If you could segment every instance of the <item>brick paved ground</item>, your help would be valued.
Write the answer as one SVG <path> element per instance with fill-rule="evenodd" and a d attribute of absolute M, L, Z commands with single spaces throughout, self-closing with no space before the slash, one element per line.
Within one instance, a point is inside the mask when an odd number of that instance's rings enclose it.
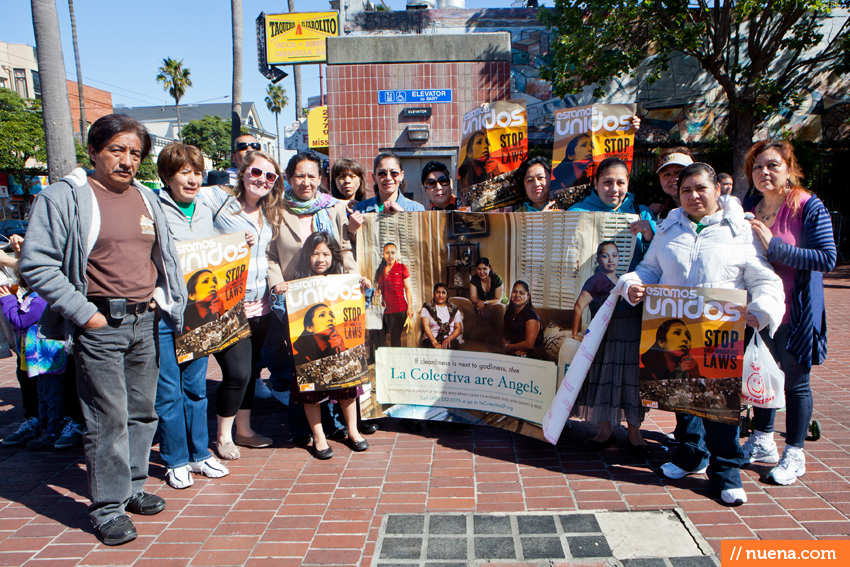
<path fill-rule="evenodd" d="M 164 469 L 154 454 L 148 490 L 166 498 L 169 508 L 155 517 L 134 517 L 140 536 L 134 543 L 111 549 L 97 543 L 86 518 L 86 485 L 80 450 L 36 454 L 0 447 L 0 566 L 128 565 L 164 567 L 188 565 L 370 565 L 383 513 L 627 510 L 682 508 L 717 552 L 722 538 L 755 538 L 772 539 L 847 538 L 850 534 L 850 315 L 845 303 L 850 294 L 850 268 L 845 266 L 826 281 L 831 357 L 813 373 L 816 417 L 824 430 L 822 439 L 807 444 L 807 474 L 792 487 L 773 487 L 759 481 L 767 466 L 747 467 L 744 480 L 750 503 L 732 510 L 712 499 L 705 478 L 665 481 L 656 472 L 667 454 L 657 442 L 649 461 L 633 457 L 625 450 L 611 449 L 599 454 L 584 453 L 579 445 L 587 433 L 579 423 L 557 448 L 490 428 L 431 423 L 415 434 L 400 431 L 396 421 L 384 420 L 367 453 L 355 453 L 332 441 L 336 456 L 330 461 L 316 461 L 304 450 L 280 441 L 270 450 L 242 449 L 243 458 L 231 464 L 231 476 L 213 481 L 197 476 L 193 487 L 178 492 L 164 484 Z M 10 360 L 0 361 L 0 436 L 12 432 L 21 420 L 20 397 Z M 273 401 L 258 401 L 254 418 L 258 430 L 279 440 L 285 439 L 283 408 Z M 659 442 L 675 421 L 671 414 L 652 412 L 643 426 L 649 441 Z M 209 388 L 215 388 L 218 374 L 210 372 Z M 782 413 L 776 429 L 784 432 Z"/>

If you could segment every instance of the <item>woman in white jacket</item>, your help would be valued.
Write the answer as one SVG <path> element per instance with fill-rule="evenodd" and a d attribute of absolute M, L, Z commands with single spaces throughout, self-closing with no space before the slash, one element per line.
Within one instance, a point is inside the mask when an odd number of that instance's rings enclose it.
<path fill-rule="evenodd" d="M 784 312 L 784 295 L 781 281 L 766 260 L 766 251 L 736 201 L 721 198 L 714 170 L 705 163 L 693 163 L 681 172 L 678 183 L 681 207 L 672 211 L 660 226 L 644 259 L 633 272 L 624 275 L 630 303 L 635 304 L 642 300 L 646 284 L 653 284 L 730 289 L 746 289 L 752 299 L 743 311 L 747 324 L 758 329 L 769 327 L 771 332 L 778 327 Z M 671 478 L 681 478 L 688 474 L 705 472 L 705 463 L 708 459 L 707 473 L 712 485 L 721 492 L 722 501 L 731 505 L 742 505 L 747 499 L 741 483 L 739 468 L 744 462 L 736 426 L 702 419 L 709 456 L 700 446 L 699 432 L 693 431 L 671 462 L 662 466 L 662 473 Z"/>

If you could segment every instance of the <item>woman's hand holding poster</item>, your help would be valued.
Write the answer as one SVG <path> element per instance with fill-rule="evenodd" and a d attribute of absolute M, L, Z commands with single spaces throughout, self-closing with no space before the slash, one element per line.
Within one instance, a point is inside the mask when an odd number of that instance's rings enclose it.
<path fill-rule="evenodd" d="M 178 253 L 188 292 L 188 302 L 184 315 L 184 326 L 175 342 L 177 359 L 180 363 L 218 352 L 251 334 L 243 308 L 250 250 L 243 232 L 176 243 Z"/>
<path fill-rule="evenodd" d="M 740 310 L 746 304 L 747 293 L 743 290 L 682 287 L 678 286 L 646 285 L 640 351 L 640 395 L 644 407 L 672 411 L 680 411 L 720 422 L 737 423 L 740 415 L 740 400 L 743 363 L 745 322 Z"/>
<path fill-rule="evenodd" d="M 286 305 L 297 380 L 300 391 L 317 391 L 349 388 L 368 381 L 365 342 L 365 300 L 360 284 L 360 276 L 347 274 L 312 277 L 289 282 L 286 294 Z"/>

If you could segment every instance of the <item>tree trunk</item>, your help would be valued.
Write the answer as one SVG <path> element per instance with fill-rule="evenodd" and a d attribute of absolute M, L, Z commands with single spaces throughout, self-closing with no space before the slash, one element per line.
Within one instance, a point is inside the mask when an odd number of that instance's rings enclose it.
<path fill-rule="evenodd" d="M 181 129 L 180 118 L 179 104 L 180 103 L 176 102 L 175 107 L 177 119 L 178 139 L 178 141 L 182 143 L 182 133 Z"/>
<path fill-rule="evenodd" d="M 232 22 L 232 55 L 233 59 L 232 90 L 231 135 L 231 149 L 236 139 L 241 133 L 242 67 L 243 27 L 242 0 L 231 0 Z"/>
<path fill-rule="evenodd" d="M 732 144 L 733 160 L 733 170 L 732 174 L 734 183 L 733 194 L 742 200 L 750 188 L 750 184 L 745 171 L 745 157 L 753 142 L 754 128 L 752 112 L 747 109 L 738 110 L 736 104 L 730 104 L 726 132 Z"/>
<path fill-rule="evenodd" d="M 55 0 L 31 0 L 33 25 L 37 51 L 37 59 L 42 88 L 43 119 L 44 125 L 49 178 L 51 183 L 55 183 L 75 168 L 76 162 L 72 121 L 68 96 L 64 61 L 61 44 L 59 23 Z"/>
<path fill-rule="evenodd" d="M 277 147 L 277 159 L 279 165 L 284 166 L 280 163 L 281 157 L 280 145 L 279 124 L 279 112 L 275 114 L 276 127 Z"/>
<path fill-rule="evenodd" d="M 293 67 L 294 91 L 295 119 L 297 120 L 301 118 L 303 109 L 301 95 L 301 70 L 300 65 L 296 64 Z M 290 13 L 295 12 L 295 4 L 294 0 L 288 0 L 288 8 Z"/>
<path fill-rule="evenodd" d="M 72 33 L 72 37 L 75 59 L 80 112 L 80 144 L 86 147 L 87 123 L 85 108 L 84 88 L 81 67 L 81 61 L 78 43 L 76 23 L 73 0 L 68 0 L 69 5 Z"/>

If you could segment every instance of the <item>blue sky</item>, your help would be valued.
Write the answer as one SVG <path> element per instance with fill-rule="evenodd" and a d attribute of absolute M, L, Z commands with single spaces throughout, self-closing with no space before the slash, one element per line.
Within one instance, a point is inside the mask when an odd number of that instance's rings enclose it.
<path fill-rule="evenodd" d="M 230 2 L 226 0 L 146 0 L 142 2 L 129 2 L 121 0 L 76 0 L 74 4 L 81 55 L 84 84 L 112 92 L 114 104 L 122 103 L 127 106 L 173 105 L 173 100 L 154 79 L 164 57 L 180 58 L 190 70 L 194 86 L 188 90 L 180 104 L 211 102 L 230 102 L 231 44 Z M 259 73 L 257 66 L 255 20 L 260 12 L 277 13 L 288 11 L 286 1 L 243 0 L 244 39 L 243 54 L 243 101 L 254 101 L 265 130 L 274 131 L 274 117 L 267 110 L 263 101 L 268 80 Z M 34 45 L 30 3 L 26 0 L 2 0 L 3 23 L 0 41 Z M 72 80 L 76 79 L 75 65 L 67 0 L 56 0 L 67 76 Z M 302 66 L 303 102 L 306 106 L 307 97 L 319 95 L 318 66 Z M 331 10 L 327 1 L 295 0 L 296 12 Z M 509 7 L 512 0 L 467 0 L 467 8 Z M 292 102 L 294 97 L 291 67 L 284 67 L 290 75 L 282 83 Z M 281 114 L 281 127 L 294 119 L 294 109 L 289 105 Z M 404 9 L 407 0 L 385 0 L 393 9 Z"/>

